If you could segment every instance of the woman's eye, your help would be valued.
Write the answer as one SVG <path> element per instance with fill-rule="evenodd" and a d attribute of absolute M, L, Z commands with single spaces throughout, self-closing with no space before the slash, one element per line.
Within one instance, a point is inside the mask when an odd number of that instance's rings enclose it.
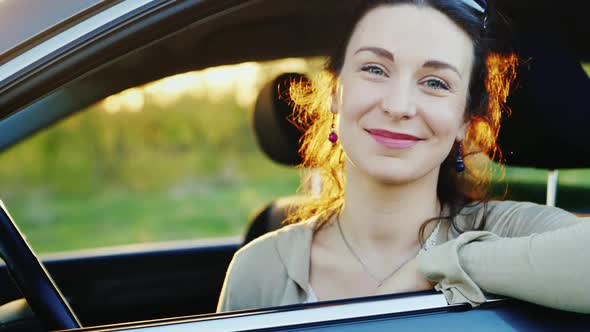
<path fill-rule="evenodd" d="M 439 79 L 428 79 L 424 84 L 428 87 L 437 90 L 450 90 L 450 89 L 449 85 L 445 82 Z"/>
<path fill-rule="evenodd" d="M 361 70 L 370 74 L 382 76 L 387 76 L 387 75 L 384 69 L 383 70 L 380 66 L 374 65 L 367 65 L 362 67 L 361 66 Z"/>

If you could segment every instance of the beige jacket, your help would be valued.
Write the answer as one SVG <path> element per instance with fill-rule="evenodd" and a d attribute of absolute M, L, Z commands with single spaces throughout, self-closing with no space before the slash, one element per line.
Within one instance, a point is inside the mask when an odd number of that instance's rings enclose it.
<path fill-rule="evenodd" d="M 460 234 L 446 222 L 442 224 L 435 246 L 418 257 L 418 269 L 428 279 L 436 283 L 435 289 L 443 292 L 449 304 L 467 302 L 476 307 L 486 300 L 484 292 L 507 296 L 558 309 L 586 313 L 590 313 L 590 218 L 580 218 L 561 209 L 530 203 L 505 201 L 489 203 L 485 231 L 471 231 Z M 288 226 L 260 237 L 237 252 L 228 269 L 217 310 L 224 311 L 302 303 L 308 298 L 309 282 L 310 250 L 313 234 L 309 221 Z M 455 221 L 464 229 L 480 221 L 484 210 L 480 206 L 464 208 Z"/>

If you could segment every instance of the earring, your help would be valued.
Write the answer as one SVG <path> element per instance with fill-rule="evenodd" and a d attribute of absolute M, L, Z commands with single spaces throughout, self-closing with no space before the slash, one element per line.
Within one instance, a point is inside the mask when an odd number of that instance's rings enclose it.
<path fill-rule="evenodd" d="M 331 143 L 335 145 L 336 144 L 338 140 L 338 136 L 335 131 L 335 118 L 336 114 L 334 112 L 333 115 L 331 127 L 331 131 L 328 137 L 328 139 Z"/>
<path fill-rule="evenodd" d="M 455 165 L 455 169 L 457 173 L 461 173 L 465 170 L 465 166 L 463 158 L 463 152 L 462 141 L 460 141 L 458 146 L 457 159 Z"/>

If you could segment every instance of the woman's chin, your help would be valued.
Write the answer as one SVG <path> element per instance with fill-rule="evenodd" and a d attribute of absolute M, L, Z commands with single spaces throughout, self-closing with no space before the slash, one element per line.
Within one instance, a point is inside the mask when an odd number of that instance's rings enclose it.
<path fill-rule="evenodd" d="M 366 173 L 373 181 L 384 184 L 389 185 L 398 185 L 407 184 L 417 180 L 421 177 L 421 175 L 416 168 L 394 166 L 392 167 L 384 167 L 375 167 L 368 169 Z"/>
<path fill-rule="evenodd" d="M 438 169 L 435 164 L 431 167 L 423 160 L 420 162 L 411 158 L 397 158 L 378 156 L 358 156 L 355 159 L 347 158 L 347 165 L 346 165 L 348 176 L 360 177 L 371 182 L 389 185 L 404 185 L 418 180 L 434 172 L 438 173 Z"/>

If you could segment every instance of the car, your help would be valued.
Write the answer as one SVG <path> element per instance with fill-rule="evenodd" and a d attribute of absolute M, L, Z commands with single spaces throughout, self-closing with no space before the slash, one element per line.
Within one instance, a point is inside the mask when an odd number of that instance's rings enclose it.
<path fill-rule="evenodd" d="M 260 147 L 273 159 L 292 166 L 297 163 L 297 134 L 285 119 L 285 101 L 274 94 L 285 80 L 272 81 L 279 74 L 317 68 L 347 25 L 355 0 L 111 0 L 107 1 L 62 2 L 59 10 L 45 2 L 20 1 L 46 20 L 21 19 L 22 24 L 6 32 L 22 39 L 4 48 L 0 57 L 0 147 L 3 155 L 20 156 L 13 169 L 34 171 L 44 164 L 61 166 L 54 171 L 74 179 L 73 198 L 91 179 L 60 161 L 63 154 L 54 147 L 72 146 L 72 153 L 88 153 L 88 147 L 70 136 L 47 136 L 41 159 L 32 159 L 26 144 L 60 126 L 74 127 L 73 119 L 91 114 L 98 104 L 107 111 L 76 122 L 76 131 L 109 130 L 109 148 L 118 159 L 100 159 L 92 149 L 90 162 L 86 157 L 71 160 L 90 166 L 129 163 L 128 177 L 144 171 L 151 177 L 132 183 L 140 188 L 152 179 L 168 176 L 166 165 L 136 154 L 129 158 L 129 147 L 116 138 L 138 128 L 137 106 L 147 101 L 135 99 L 136 88 L 175 75 L 197 71 L 203 74 L 190 84 L 216 80 L 208 94 L 214 95 L 227 82 L 223 73 L 206 70 L 244 63 L 240 70 L 256 67 L 270 83 L 265 89 L 237 87 L 250 107 L 259 93 L 256 113 Z M 590 316 L 545 308 L 514 299 L 489 296 L 489 301 L 474 309 L 468 304 L 448 305 L 443 295 L 434 290 L 222 313 L 214 313 L 227 267 L 234 254 L 245 242 L 242 236 L 214 239 L 186 239 L 153 243 L 149 237 L 142 244 L 104 246 L 35 255 L 35 237 L 21 230 L 28 211 L 37 211 L 47 240 L 74 224 L 85 224 L 82 233 L 68 233 L 59 239 L 116 240 L 123 226 L 111 223 L 109 236 L 97 235 L 101 227 L 72 216 L 63 227 L 51 203 L 52 193 L 35 192 L 31 205 L 13 209 L 7 188 L 25 187 L 17 173 L 3 173 L 7 163 L 0 162 L 1 197 L 4 201 L 0 214 L 0 254 L 6 264 L 0 266 L 0 321 L 0 331 L 66 330 L 71 331 L 156 331 L 337 330 L 384 330 L 435 331 L 466 330 L 489 331 L 589 331 Z M 547 201 L 581 214 L 588 212 L 588 191 L 578 186 L 557 196 L 557 169 L 590 168 L 585 96 L 590 82 L 580 63 L 590 61 L 590 46 L 582 41 L 589 32 L 583 1 L 564 5 L 553 2 L 503 0 L 497 4 L 512 22 L 514 39 L 523 60 L 514 94 L 508 99 L 513 114 L 505 120 L 499 140 L 507 165 L 550 169 Z M 213 130 L 211 149 L 199 154 L 188 135 L 166 155 L 170 163 L 186 163 L 188 173 L 211 162 L 217 182 L 203 184 L 223 188 L 236 162 L 235 154 L 221 161 L 211 161 L 211 155 L 222 147 L 236 144 L 231 152 L 252 150 L 255 143 L 232 139 L 235 133 L 251 130 L 241 124 L 220 129 L 223 104 L 193 110 L 189 105 L 183 116 L 198 113 L 205 117 L 199 128 Z M 245 215 L 257 210 L 261 201 L 273 200 L 251 219 L 247 240 L 279 227 L 285 207 L 297 200 L 292 182 L 272 182 L 268 186 L 284 186 L 281 196 L 242 194 L 249 212 L 226 215 L 248 225 Z M 201 185 L 183 182 L 168 192 L 169 202 L 158 196 L 148 198 L 147 213 L 174 216 L 175 204 L 185 199 L 187 190 L 199 197 L 208 195 Z M 125 197 L 137 195 L 139 191 L 108 193 L 110 203 L 83 201 L 105 220 L 128 202 Z M 159 117 L 146 122 L 148 140 L 137 143 L 143 146 L 157 146 L 161 135 L 178 135 L 165 130 L 170 113 L 161 113 L 167 104 L 163 99 Z M 512 197 L 544 202 L 544 190 L 524 183 L 511 185 Z M 122 181 L 112 169 L 97 170 L 99 184 Z M 210 198 L 225 211 L 241 209 L 241 205 L 222 196 Z M 119 122 L 104 122 L 102 128 L 91 125 L 127 107 Z M 209 222 L 210 217 L 188 209 L 192 224 Z M 0 1 L 0 11 L 9 16 L 19 1 Z M 35 31 L 20 34 L 30 20 L 40 24 Z M 297 175 L 294 169 L 276 171 L 280 178 Z M 249 122 L 247 112 L 229 114 Z M 160 233 L 166 233 L 168 224 L 161 220 Z M 175 159 L 189 154 L 201 159 Z M 254 72 L 246 70 L 240 77 L 247 78 Z M 543 174 L 527 168 L 521 172 Z M 196 146 L 205 146 L 203 135 Z"/>

